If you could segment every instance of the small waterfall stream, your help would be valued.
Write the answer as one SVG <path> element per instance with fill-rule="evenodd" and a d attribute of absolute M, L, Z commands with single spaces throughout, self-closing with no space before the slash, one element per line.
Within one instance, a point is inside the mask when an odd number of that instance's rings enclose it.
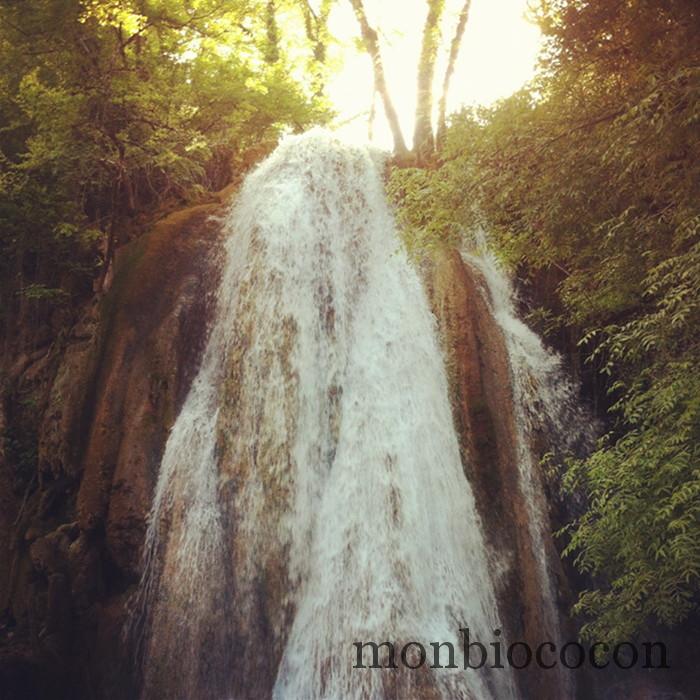
<path fill-rule="evenodd" d="M 462 253 L 463 259 L 481 275 L 485 285 L 484 294 L 505 341 L 511 377 L 516 435 L 517 462 L 520 488 L 528 511 L 527 525 L 538 565 L 545 615 L 544 624 L 559 649 L 565 642 L 560 625 L 555 586 L 556 575 L 551 569 L 551 532 L 547 505 L 540 472 L 533 447 L 534 433 L 543 431 L 552 445 L 566 452 L 577 453 L 591 445 L 595 435 L 595 427 L 577 399 L 577 389 L 564 370 L 561 358 L 546 348 L 541 340 L 518 316 L 515 306 L 516 295 L 510 279 L 488 247 L 486 235 L 480 230 L 476 236 L 476 248 Z M 559 667 L 560 684 L 570 698 L 574 696 L 574 686 L 571 676 Z"/>
<path fill-rule="evenodd" d="M 248 179 L 223 225 L 228 234 L 216 316 L 200 369 L 170 435 L 160 469 L 144 550 L 144 572 L 134 613 L 143 663 L 143 698 L 278 698 L 282 699 L 459 698 L 506 700 L 521 697 L 512 670 L 365 670 L 354 668 L 357 641 L 394 642 L 398 650 L 407 642 L 451 642 L 460 649 L 459 628 L 468 626 L 474 639 L 490 640 L 501 623 L 497 594 L 499 565 L 485 543 L 484 526 L 461 460 L 435 321 L 421 281 L 400 245 L 381 181 L 381 164 L 368 149 L 345 145 L 329 134 L 317 131 L 287 139 Z M 544 550 L 546 511 L 527 437 L 531 386 L 552 410 L 571 393 L 542 398 L 536 376 L 550 356 L 514 324 L 510 294 L 487 257 L 466 256 L 487 281 L 494 314 L 503 330 L 511 359 L 522 484 L 531 507 L 529 526 L 535 549 Z M 546 558 L 541 555 L 543 596 L 554 602 Z M 557 629 L 556 610 L 551 602 L 549 626 Z"/>

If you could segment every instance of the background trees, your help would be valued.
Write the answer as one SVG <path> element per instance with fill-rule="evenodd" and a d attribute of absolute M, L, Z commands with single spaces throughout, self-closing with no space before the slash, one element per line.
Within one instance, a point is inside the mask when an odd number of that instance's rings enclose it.
<path fill-rule="evenodd" d="M 558 281 L 554 294 L 536 294 L 541 284 L 531 287 L 530 298 L 538 307 L 531 319 L 554 340 L 563 333 L 608 380 L 608 433 L 590 459 L 571 463 L 564 483 L 569 490 L 587 494 L 587 509 L 568 529 L 568 552 L 596 584 L 581 595 L 576 610 L 583 616 L 585 636 L 598 639 L 624 639 L 654 623 L 677 623 L 696 605 L 700 588 L 700 311 L 700 32 L 699 7 L 691 0 L 620 0 L 609 2 L 559 0 L 543 3 L 539 16 L 547 41 L 537 81 L 529 88 L 489 110 L 462 113 L 451 120 L 438 171 L 404 170 L 394 172 L 392 187 L 414 249 L 462 239 L 473 225 L 485 225 L 502 257 L 518 269 L 521 277 L 541 282 L 545 275 Z"/>
<path fill-rule="evenodd" d="M 312 17 L 306 2 L 230 0 L 39 0 L 30 3 L 9 0 L 0 7 L 0 209 L 2 236 L 0 243 L 0 304 L 7 329 L 27 298 L 58 302 L 88 286 L 107 271 L 116 243 L 128 239 L 139 220 L 171 202 L 196 198 L 201 191 L 219 189 L 271 147 L 283 129 L 302 130 L 325 119 L 328 113 L 321 95 L 327 13 Z M 283 11 L 298 14 L 300 25 L 305 17 L 310 40 L 302 41 L 277 28 L 276 14 Z M 296 69 L 302 55 L 315 80 L 309 81 Z M 295 64 L 288 55 L 294 41 Z"/>

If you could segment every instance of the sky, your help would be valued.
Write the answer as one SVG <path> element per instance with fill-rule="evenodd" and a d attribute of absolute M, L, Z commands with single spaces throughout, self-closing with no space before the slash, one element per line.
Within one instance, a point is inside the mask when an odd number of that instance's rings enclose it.
<path fill-rule="evenodd" d="M 541 40 L 540 29 L 526 18 L 528 0 L 472 0 L 470 14 L 448 99 L 448 113 L 464 105 L 487 105 L 516 91 L 533 76 Z M 380 31 L 383 58 L 390 92 L 400 117 L 405 138 L 410 145 L 414 122 L 417 64 L 420 51 L 422 29 L 427 11 L 425 0 L 364 0 L 370 23 Z M 366 54 L 353 48 L 360 32 L 349 1 L 336 4 L 330 18 L 330 31 L 340 41 L 331 51 L 331 57 L 340 67 L 328 86 L 328 94 L 338 114 L 337 124 L 345 137 L 351 140 L 366 142 L 369 134 L 368 117 L 372 102 L 373 82 L 371 61 Z M 436 68 L 436 83 L 442 84 L 449 47 L 463 0 L 447 0 L 442 30 L 442 48 Z M 392 141 L 380 102 L 377 95 L 377 118 L 374 125 L 372 142 L 382 148 L 391 148 Z"/>

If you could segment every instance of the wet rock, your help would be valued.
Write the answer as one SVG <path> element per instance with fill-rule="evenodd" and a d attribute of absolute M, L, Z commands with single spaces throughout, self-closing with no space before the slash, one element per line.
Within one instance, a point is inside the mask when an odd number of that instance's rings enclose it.
<path fill-rule="evenodd" d="M 8 420 L 24 420 L 19 429 L 35 421 L 38 472 L 18 483 L 16 467 L 0 457 L 0 608 L 12 621 L 12 628 L 0 629 L 0 700 L 95 697 L 127 700 L 134 697 L 131 661 L 124 653 L 122 635 L 130 591 L 140 574 L 140 553 L 155 477 L 168 433 L 196 371 L 214 301 L 219 262 L 221 224 L 211 216 L 221 212 L 225 196 L 210 203 L 167 216 L 151 231 L 118 251 L 110 292 L 89 304 L 71 330 L 53 346 L 20 355 L 10 363 L 0 397 L 0 429 L 7 425 L 7 396 L 31 396 L 33 414 L 13 414 Z"/>
<path fill-rule="evenodd" d="M 81 527 L 87 531 L 104 530 L 108 554 L 115 566 L 133 578 L 138 576 L 140 549 L 156 473 L 167 435 L 195 371 L 202 348 L 213 301 L 211 294 L 218 267 L 216 253 L 221 225 L 210 217 L 216 210 L 215 205 L 202 205 L 167 217 L 148 234 L 123 249 L 117 257 L 114 282 L 101 307 L 101 345 L 99 367 L 93 392 L 91 418 L 81 465 L 84 473 L 78 494 L 77 508 Z"/>
<path fill-rule="evenodd" d="M 96 307 L 93 303 L 74 330 L 64 351 L 61 362 L 51 387 L 48 407 L 45 411 L 39 433 L 38 455 L 40 471 L 56 479 L 64 475 L 75 478 L 80 472 L 79 453 L 83 442 L 81 432 L 86 403 L 97 365 L 98 355 L 98 344 Z"/>
<path fill-rule="evenodd" d="M 636 677 L 636 678 L 620 682 L 612 686 L 603 692 L 601 700 L 690 700 L 690 698 L 684 694 L 667 687 L 652 678 L 646 679 L 642 677 Z"/>
<path fill-rule="evenodd" d="M 68 556 L 70 544 L 75 538 L 73 525 L 64 526 L 45 536 L 35 539 L 29 549 L 30 557 L 35 570 L 46 575 L 57 572 L 68 573 Z"/>
<path fill-rule="evenodd" d="M 538 571 L 537 556 L 528 529 L 529 514 L 520 485 L 519 462 L 509 359 L 503 335 L 489 307 L 486 286 L 477 271 L 464 263 L 456 250 L 446 250 L 437 253 L 425 269 L 425 280 L 432 306 L 437 319 L 446 359 L 455 424 L 460 440 L 464 470 L 474 491 L 485 534 L 494 554 L 494 578 L 500 583 L 499 608 L 507 613 L 501 623 L 509 639 L 526 641 L 532 649 L 551 639 L 554 631 L 547 628 L 547 616 L 543 606 L 542 585 Z M 558 700 L 565 694 L 559 674 L 544 672 L 534 666 L 516 675 L 524 697 Z M 550 542 L 551 549 L 547 554 L 553 571 L 560 569 L 559 557 Z"/>

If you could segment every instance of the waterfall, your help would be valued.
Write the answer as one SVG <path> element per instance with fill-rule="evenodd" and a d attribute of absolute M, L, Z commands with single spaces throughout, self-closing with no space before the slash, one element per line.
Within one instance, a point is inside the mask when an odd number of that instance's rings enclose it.
<path fill-rule="evenodd" d="M 357 642 L 395 642 L 397 649 L 410 642 L 451 642 L 460 649 L 459 628 L 469 627 L 472 637 L 490 641 L 500 624 L 496 581 L 499 565 L 485 543 L 484 528 L 462 463 L 435 321 L 418 275 L 399 242 L 381 179 L 382 160 L 368 149 L 346 145 L 325 132 L 315 131 L 286 139 L 247 179 L 226 220 L 225 262 L 214 321 L 201 366 L 169 437 L 159 472 L 144 548 L 144 574 L 133 607 L 143 667 L 143 698 L 278 698 L 282 699 L 457 698 L 506 700 L 520 697 L 510 669 L 371 670 L 354 668 Z M 516 395 L 516 419 L 522 430 L 519 450 L 522 485 L 531 506 L 530 528 L 535 547 L 545 536 L 542 498 L 527 444 L 529 385 L 543 357 L 520 326 L 515 330 L 509 292 L 502 296 L 483 258 L 472 259 L 488 280 L 492 305 L 507 340 Z M 543 557 L 543 580 L 550 580 Z"/>

